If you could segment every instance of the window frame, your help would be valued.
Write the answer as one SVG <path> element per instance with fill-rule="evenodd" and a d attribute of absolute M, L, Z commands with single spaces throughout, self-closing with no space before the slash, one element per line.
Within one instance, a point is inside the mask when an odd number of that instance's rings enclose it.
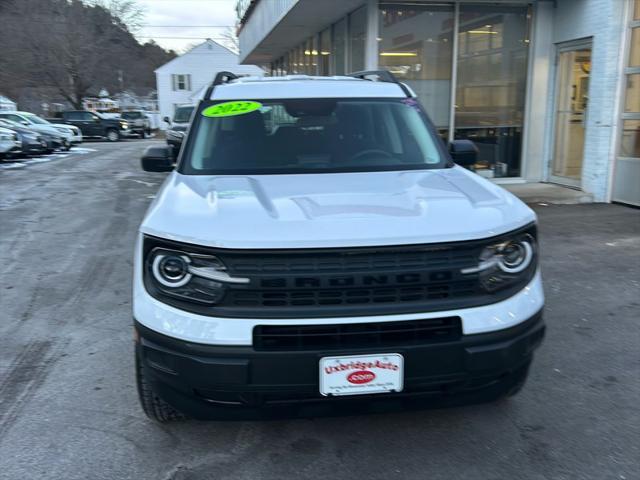
<path fill-rule="evenodd" d="M 191 91 L 191 83 L 190 74 L 172 74 L 172 81 L 173 91 Z M 180 87 L 181 82 L 183 84 L 183 88 Z"/>
<path fill-rule="evenodd" d="M 627 82 L 631 75 L 640 75 L 640 65 L 636 66 L 630 66 L 631 61 L 632 33 L 634 28 L 638 28 L 640 33 L 640 19 L 634 20 L 633 18 L 634 8 L 637 8 L 636 4 L 640 2 L 640 0 L 636 0 L 635 4 L 631 2 L 630 9 L 631 9 L 627 26 L 628 30 L 628 41 L 625 50 L 625 60 L 622 78 L 623 86 L 621 90 L 622 98 L 620 104 L 620 124 L 618 138 L 618 143 L 616 151 L 616 158 L 626 160 L 632 159 L 640 161 L 640 156 L 633 156 L 621 155 L 624 131 L 624 123 L 629 120 L 640 121 L 640 107 L 635 111 L 626 112 L 625 110 L 627 91 Z"/>

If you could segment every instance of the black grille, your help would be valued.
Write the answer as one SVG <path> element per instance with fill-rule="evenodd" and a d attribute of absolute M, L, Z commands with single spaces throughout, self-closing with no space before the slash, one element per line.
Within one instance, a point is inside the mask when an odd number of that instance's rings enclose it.
<path fill-rule="evenodd" d="M 470 281 L 463 281 L 450 284 L 419 285 L 408 287 L 403 287 L 368 289 L 359 288 L 339 290 L 260 291 L 245 291 L 233 290 L 229 292 L 230 297 L 226 302 L 241 307 L 271 307 L 357 305 L 410 302 L 443 299 L 464 297 L 473 294 L 476 282 Z"/>
<path fill-rule="evenodd" d="M 528 275 L 519 276 L 498 291 L 490 292 L 483 288 L 478 273 L 461 274 L 464 269 L 477 266 L 481 253 L 486 246 L 509 236 L 527 231 L 535 235 L 535 227 L 529 226 L 510 233 L 488 239 L 436 244 L 316 249 L 270 249 L 264 250 L 211 248 L 146 237 L 144 245 L 145 257 L 156 246 L 216 256 L 222 261 L 231 276 L 249 278 L 249 284 L 227 284 L 222 299 L 214 305 L 202 305 L 165 296 L 161 300 L 181 309 L 204 315 L 234 318 L 262 318 L 293 319 L 364 316 L 443 311 L 490 304 L 509 298 L 529 282 L 536 269 L 531 269 Z M 145 285 L 152 295 L 161 297 L 146 274 Z"/>
<path fill-rule="evenodd" d="M 238 255 L 227 255 L 223 258 L 228 268 L 238 275 L 302 274 L 307 275 L 320 274 L 389 271 L 412 269 L 439 269 L 465 266 L 476 263 L 478 250 L 470 245 L 453 248 L 420 246 L 400 247 L 382 247 L 377 249 L 365 248 L 337 249 L 321 251 L 303 250 L 278 252 L 273 250 L 260 253 L 251 252 Z"/>
<path fill-rule="evenodd" d="M 400 312 L 414 311 L 418 312 L 461 305 L 474 296 L 483 295 L 479 288 L 477 276 L 460 274 L 462 269 L 476 265 L 482 247 L 475 243 L 443 247 L 427 247 L 423 246 L 341 249 L 319 251 L 305 250 L 282 252 L 277 251 L 233 253 L 219 256 L 233 275 L 251 278 L 251 284 L 230 286 L 218 308 L 228 311 L 243 311 L 247 316 L 266 317 L 307 317 L 375 314 Z"/>
<path fill-rule="evenodd" d="M 458 340 L 462 334 L 460 317 L 446 317 L 425 320 L 334 325 L 260 326 L 255 326 L 253 334 L 253 345 L 256 350 L 306 350 L 349 349 L 361 347 L 393 347 L 416 344 L 432 343 Z"/>

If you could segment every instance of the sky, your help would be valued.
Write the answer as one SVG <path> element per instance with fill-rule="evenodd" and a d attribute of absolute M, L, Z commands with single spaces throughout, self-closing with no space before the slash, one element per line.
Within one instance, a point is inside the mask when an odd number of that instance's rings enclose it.
<path fill-rule="evenodd" d="M 237 0 L 135 0 L 145 11 L 144 26 L 135 36 L 143 43 L 152 39 L 166 49 L 174 49 L 180 54 L 193 44 L 200 43 L 206 38 L 221 40 L 221 34 L 230 27 L 234 27 L 236 22 L 235 6 Z"/>

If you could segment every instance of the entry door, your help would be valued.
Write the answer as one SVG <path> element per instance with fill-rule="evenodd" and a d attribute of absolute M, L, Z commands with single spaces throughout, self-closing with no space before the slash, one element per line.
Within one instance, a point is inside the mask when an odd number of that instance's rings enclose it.
<path fill-rule="evenodd" d="M 588 115 L 588 97 L 591 66 L 591 42 L 562 47 L 558 49 L 557 63 L 555 103 L 555 129 L 553 155 L 551 161 L 549 180 L 558 183 L 577 187 L 581 186 L 586 126 Z"/>

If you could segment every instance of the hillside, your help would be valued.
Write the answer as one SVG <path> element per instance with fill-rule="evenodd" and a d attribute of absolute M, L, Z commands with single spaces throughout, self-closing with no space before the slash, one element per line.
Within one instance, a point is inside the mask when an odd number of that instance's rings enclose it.
<path fill-rule="evenodd" d="M 36 96 L 43 101 L 64 100 L 79 108 L 83 97 L 96 95 L 102 87 L 112 92 L 128 89 L 155 88 L 154 69 L 175 57 L 175 52 L 167 52 L 154 43 L 140 44 L 131 33 L 125 24 L 108 10 L 100 6 L 86 4 L 79 0 L 1 0 L 0 6 L 0 91 L 15 99 Z"/>

